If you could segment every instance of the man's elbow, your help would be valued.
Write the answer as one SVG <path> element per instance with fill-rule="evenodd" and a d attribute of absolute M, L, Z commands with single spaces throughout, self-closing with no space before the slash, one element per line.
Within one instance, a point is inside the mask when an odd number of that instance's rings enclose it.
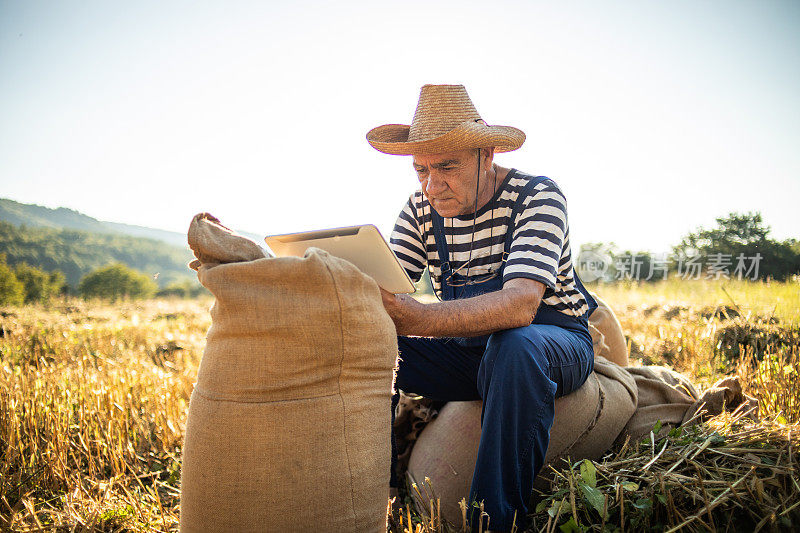
<path fill-rule="evenodd" d="M 538 309 L 538 303 L 526 302 L 524 304 L 520 305 L 516 308 L 516 312 L 513 313 L 512 324 L 511 328 L 526 327 L 532 323 Z"/>
<path fill-rule="evenodd" d="M 527 326 L 532 323 L 538 308 L 538 299 L 532 297 L 528 294 L 522 293 L 516 293 L 516 291 L 506 304 L 506 310 L 504 324 L 504 329 L 510 329 Z"/>
<path fill-rule="evenodd" d="M 544 286 L 538 282 L 529 280 L 523 280 L 526 282 L 523 286 L 510 287 L 511 297 L 509 319 L 511 328 L 522 327 L 528 326 L 532 323 L 540 305 L 543 292 Z"/>

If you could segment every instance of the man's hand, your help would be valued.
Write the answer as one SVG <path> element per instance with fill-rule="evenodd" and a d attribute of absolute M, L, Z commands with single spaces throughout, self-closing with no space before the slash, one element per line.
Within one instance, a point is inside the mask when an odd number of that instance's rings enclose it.
<path fill-rule="evenodd" d="M 506 283 L 501 290 L 465 299 L 427 304 L 419 303 L 409 295 L 395 295 L 381 289 L 383 305 L 395 324 L 398 335 L 407 335 L 437 337 L 469 337 L 487 334 L 502 330 L 529 325 L 532 321 L 540 304 L 545 288 L 539 281 L 521 278 L 515 278 Z"/>
<path fill-rule="evenodd" d="M 411 335 L 414 328 L 413 323 L 423 311 L 424 305 L 418 302 L 409 295 L 402 294 L 396 295 L 380 288 L 384 307 L 395 324 L 398 335 Z"/>

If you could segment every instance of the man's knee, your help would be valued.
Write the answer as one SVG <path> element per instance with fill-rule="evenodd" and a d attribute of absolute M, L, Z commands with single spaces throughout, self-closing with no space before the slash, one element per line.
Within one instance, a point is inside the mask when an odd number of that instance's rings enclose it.
<path fill-rule="evenodd" d="M 547 365 L 547 360 L 544 356 L 543 348 L 545 341 L 542 335 L 532 326 L 516 328 L 496 332 L 490 336 L 487 346 L 487 352 L 496 352 L 505 354 L 504 359 L 521 362 L 527 361 L 532 358 L 537 360 L 542 359 L 544 364 Z"/>
<path fill-rule="evenodd" d="M 528 376 L 532 373 L 541 374 L 544 378 L 549 378 L 549 362 L 542 349 L 543 340 L 535 328 L 529 326 L 500 331 L 490 335 L 484 359 L 484 363 L 492 373 L 499 372 L 506 374 L 524 374 Z"/>

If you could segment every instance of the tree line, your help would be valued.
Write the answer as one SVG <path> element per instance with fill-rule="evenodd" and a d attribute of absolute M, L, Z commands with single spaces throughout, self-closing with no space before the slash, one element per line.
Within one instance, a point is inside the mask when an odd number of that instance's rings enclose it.
<path fill-rule="evenodd" d="M 186 265 L 193 257 L 188 247 L 182 248 L 151 239 L 115 234 L 107 234 L 76 230 L 18 226 L 0 220 L 0 253 L 6 254 L 6 261 L 11 267 L 24 263 L 41 269 L 46 272 L 62 272 L 69 288 L 75 289 L 86 274 L 112 263 L 119 263 L 151 275 L 158 273 L 158 284 L 163 288 L 171 284 L 193 279 Z"/>
<path fill-rule="evenodd" d="M 193 298 L 207 292 L 202 286 L 186 281 L 173 283 L 163 288 L 159 288 L 155 281 L 149 276 L 119 263 L 106 265 L 86 274 L 80 281 L 75 291 L 71 291 L 66 283 L 64 274 L 60 271 L 50 272 L 22 263 L 12 267 L 7 264 L 4 255 L 0 253 L 0 305 L 20 305 L 32 303 L 48 303 L 53 297 L 75 293 L 85 299 L 102 299 L 114 302 L 120 299 L 137 299 L 153 297 L 170 297 Z"/>
<path fill-rule="evenodd" d="M 656 281 L 673 277 L 688 279 L 724 279 L 769 280 L 784 281 L 800 278 L 800 240 L 792 238 L 781 241 L 769 238 L 770 228 L 766 226 L 760 213 L 741 213 L 733 212 L 726 216 L 716 218 L 716 226 L 710 229 L 700 228 L 688 234 L 667 254 L 656 254 L 641 251 L 617 250 L 614 244 L 594 243 L 584 244 L 576 261 L 580 277 L 586 281 L 610 281 L 623 280 Z"/>
<path fill-rule="evenodd" d="M 114 234 L 106 234 L 77 230 L 19 226 L 0 220 L 0 305 L 39 302 L 45 302 L 58 295 L 75 295 L 87 298 L 103 298 L 113 300 L 121 298 L 144 298 L 154 296 L 194 297 L 205 292 L 188 270 L 187 264 L 192 258 L 191 251 L 151 239 Z"/>

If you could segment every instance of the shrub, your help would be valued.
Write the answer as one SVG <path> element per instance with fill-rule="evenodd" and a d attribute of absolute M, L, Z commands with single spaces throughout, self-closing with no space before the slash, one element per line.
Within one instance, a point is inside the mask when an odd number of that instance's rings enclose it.
<path fill-rule="evenodd" d="M 63 273 L 59 272 L 48 273 L 38 268 L 30 266 L 25 263 L 19 263 L 15 269 L 15 274 L 17 278 L 24 286 L 24 299 L 25 303 L 39 302 L 46 302 L 53 296 L 61 293 L 65 286 L 65 279 Z"/>
<path fill-rule="evenodd" d="M 120 264 L 113 264 L 94 271 L 83 277 L 79 285 L 79 292 L 84 299 L 99 298 L 114 301 L 120 298 L 129 298 L 134 299 L 151 297 L 156 291 L 157 285 L 149 276 Z"/>
<path fill-rule="evenodd" d="M 3 261 L 0 261 L 0 305 L 21 305 L 24 301 L 24 297 L 25 293 L 23 284 L 19 281 L 13 271 L 4 262 L 4 257 L 0 257 Z"/>

